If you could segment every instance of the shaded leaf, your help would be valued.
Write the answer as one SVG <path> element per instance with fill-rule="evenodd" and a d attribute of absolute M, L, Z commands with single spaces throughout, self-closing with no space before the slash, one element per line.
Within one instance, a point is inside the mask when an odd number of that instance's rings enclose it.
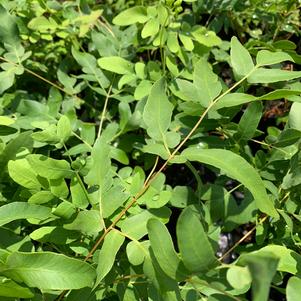
<path fill-rule="evenodd" d="M 177 239 L 182 259 L 185 266 L 188 270 L 194 273 L 205 271 L 214 266 L 217 262 L 214 251 L 208 239 L 208 237 L 204 229 L 202 224 L 194 212 L 189 207 L 184 209 L 179 218 L 177 224 Z"/>

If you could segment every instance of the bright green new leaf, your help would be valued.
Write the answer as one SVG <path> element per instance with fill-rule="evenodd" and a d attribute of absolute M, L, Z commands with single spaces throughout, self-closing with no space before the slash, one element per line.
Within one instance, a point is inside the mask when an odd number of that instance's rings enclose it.
<path fill-rule="evenodd" d="M 257 54 L 256 59 L 257 65 L 263 66 L 267 65 L 271 65 L 280 63 L 284 61 L 290 61 L 294 62 L 293 58 L 288 54 L 284 52 L 273 52 L 266 50 L 260 50 Z"/>
<path fill-rule="evenodd" d="M 299 78 L 301 77 L 301 71 L 289 71 L 277 69 L 272 69 L 258 68 L 247 78 L 248 82 L 253 84 L 258 83 L 272 83 L 282 81 L 286 81 L 294 79 Z"/>
<path fill-rule="evenodd" d="M 34 295 L 29 288 L 26 288 L 21 286 L 12 280 L 5 277 L 0 277 L 0 296 L 2 297 L 21 298 L 30 298 L 34 297 Z"/>
<path fill-rule="evenodd" d="M 165 83 L 164 78 L 159 79 L 161 80 L 156 81 L 151 89 L 150 94 L 145 105 L 143 113 L 143 119 L 147 127 L 147 132 L 149 136 L 158 141 L 165 141 L 166 139 L 165 135 L 170 125 L 173 108 L 173 106 L 168 100 L 165 90 Z"/>
<path fill-rule="evenodd" d="M 208 107 L 208 106 L 220 93 L 222 89 L 221 83 L 220 83 L 216 74 L 214 74 L 209 64 L 206 60 L 202 59 L 196 63 L 193 75 L 193 82 L 198 91 L 198 99 L 196 101 L 200 102 L 204 107 Z"/>
<path fill-rule="evenodd" d="M 144 38 L 146 38 L 150 36 L 154 36 L 158 33 L 160 24 L 159 23 L 157 19 L 153 18 L 149 20 L 147 20 L 149 21 L 145 24 L 141 33 L 141 37 Z"/>
<path fill-rule="evenodd" d="M 42 155 L 31 154 L 33 155 L 27 155 L 26 159 L 29 163 L 32 169 L 39 175 L 48 179 L 52 179 L 69 178 L 73 175 L 73 173 L 68 162 L 64 160 L 58 160 Z"/>
<path fill-rule="evenodd" d="M 214 31 L 208 31 L 206 27 L 198 27 L 191 32 L 191 33 L 194 38 L 201 44 L 211 48 L 211 47 L 220 45 L 222 42 L 222 40 L 218 37 Z"/>
<path fill-rule="evenodd" d="M 291 277 L 288 281 L 286 288 L 286 295 L 287 301 L 298 301 L 300 300 L 301 292 L 301 279 L 297 277 Z"/>
<path fill-rule="evenodd" d="M 160 267 L 167 275 L 173 279 L 182 280 L 186 278 L 188 274 L 188 272 L 184 266 L 183 263 L 175 251 L 171 237 L 167 229 L 162 222 L 157 219 L 150 219 L 147 224 L 148 233 L 151 246 L 152 250 L 157 261 Z"/>
<path fill-rule="evenodd" d="M 121 57 L 116 56 L 113 56 L 109 57 L 103 57 L 97 60 L 98 64 L 102 69 L 110 71 L 114 73 L 121 74 L 129 74 L 134 72 L 133 69 L 134 65 L 130 62 Z"/>
<path fill-rule="evenodd" d="M 184 209 L 179 218 L 177 224 L 177 239 L 182 259 L 185 266 L 188 270 L 194 273 L 205 271 L 213 267 L 213 265 L 217 262 L 214 251 L 209 241 L 208 236 L 205 231 L 202 224 L 199 219 L 189 206 L 188 208 Z"/>
<path fill-rule="evenodd" d="M 221 169 L 227 173 L 231 177 L 241 182 L 252 194 L 255 200 L 258 209 L 267 214 L 274 217 L 278 217 L 278 214 L 272 202 L 268 196 L 265 189 L 264 184 L 262 180 L 257 172 L 245 159 L 238 155 L 230 151 L 221 149 L 210 149 L 188 148 L 182 152 L 182 156 L 186 158 L 191 161 L 196 161 L 208 164 Z"/>
<path fill-rule="evenodd" d="M 20 160 L 12 161 L 12 160 L 8 162 L 8 166 L 9 176 L 17 183 L 29 189 L 38 190 L 40 190 L 41 186 L 41 185 L 37 178 L 37 174 L 34 170 L 30 165 L 26 159 L 18 159 Z"/>
<path fill-rule="evenodd" d="M 64 255 L 49 252 L 35 253 L 29 253 L 15 252 L 8 256 L 5 266 L 6 268 L 3 272 L 3 274 L 23 282 L 30 287 L 36 287 L 42 290 L 58 290 L 79 289 L 87 286 L 91 287 L 95 278 L 95 270 L 88 264 L 80 260 L 71 258 Z"/>
<path fill-rule="evenodd" d="M 125 239 L 125 237 L 121 235 L 118 231 L 114 230 L 111 230 L 107 235 L 104 240 L 104 242 L 98 256 L 98 263 L 96 271 L 97 273 L 97 279 L 94 287 L 98 286 L 105 276 L 108 274 L 112 267 L 114 263 L 116 255 L 118 251 L 122 245 Z"/>
<path fill-rule="evenodd" d="M 0 226 L 1 226 L 10 222 L 21 219 L 28 219 L 33 218 L 41 221 L 45 220 L 50 217 L 52 217 L 51 210 L 51 208 L 33 204 L 29 204 L 25 202 L 14 202 L 1 206 L 0 209 Z"/>
<path fill-rule="evenodd" d="M 121 26 L 125 26 L 137 23 L 145 23 L 149 18 L 147 15 L 147 11 L 145 7 L 141 6 L 136 6 L 125 10 L 120 13 L 113 19 L 113 24 Z"/>
<path fill-rule="evenodd" d="M 231 49 L 230 53 L 231 59 L 231 64 L 236 74 L 240 77 L 246 76 L 248 74 L 254 69 L 254 64 L 251 56 L 247 50 L 239 41 L 236 37 L 232 37 L 231 42 Z"/>

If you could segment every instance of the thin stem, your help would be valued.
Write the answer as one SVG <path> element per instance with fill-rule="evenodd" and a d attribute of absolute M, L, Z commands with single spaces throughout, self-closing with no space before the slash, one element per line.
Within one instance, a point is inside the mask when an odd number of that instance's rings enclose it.
<path fill-rule="evenodd" d="M 159 160 L 159 156 L 157 156 L 153 167 L 151 171 L 145 181 L 144 184 L 149 182 L 149 181 L 153 175 L 157 166 Z"/>
<path fill-rule="evenodd" d="M 254 142 L 268 147 L 271 148 L 278 150 L 282 152 L 287 155 L 289 155 L 289 153 L 288 153 L 282 149 L 269 144 L 265 142 L 260 141 L 253 139 L 249 139 Z"/>
<path fill-rule="evenodd" d="M 111 84 L 107 93 L 105 101 L 104 106 L 102 113 L 100 122 L 98 131 L 97 138 L 99 138 L 101 134 L 102 128 L 104 121 L 107 108 L 109 97 L 110 99 L 110 95 L 112 88 L 112 84 Z"/>

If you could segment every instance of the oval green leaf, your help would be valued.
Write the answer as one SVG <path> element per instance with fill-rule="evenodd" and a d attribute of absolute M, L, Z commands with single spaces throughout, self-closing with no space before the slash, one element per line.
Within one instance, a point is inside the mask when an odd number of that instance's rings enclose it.
<path fill-rule="evenodd" d="M 272 202 L 269 198 L 266 192 L 264 184 L 258 173 L 245 159 L 238 155 L 230 151 L 221 149 L 210 149 L 188 148 L 182 152 L 182 156 L 191 161 L 197 161 L 203 163 L 208 164 L 223 170 L 231 177 L 241 182 L 252 194 L 255 200 L 258 209 L 267 214 L 274 217 L 278 217 L 278 214 Z"/>

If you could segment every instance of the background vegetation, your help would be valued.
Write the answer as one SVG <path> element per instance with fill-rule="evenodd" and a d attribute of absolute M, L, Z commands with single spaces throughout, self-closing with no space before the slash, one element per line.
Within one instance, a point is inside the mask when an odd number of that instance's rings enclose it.
<path fill-rule="evenodd" d="M 0 5 L 0 168 L 0 300 L 69 300 L 116 300 L 255 301 L 280 300 L 299 301 L 301 294 L 300 222 L 301 162 L 300 141 L 301 135 L 300 4 L 297 0 L 231 0 L 91 1 L 1 0 Z"/>

